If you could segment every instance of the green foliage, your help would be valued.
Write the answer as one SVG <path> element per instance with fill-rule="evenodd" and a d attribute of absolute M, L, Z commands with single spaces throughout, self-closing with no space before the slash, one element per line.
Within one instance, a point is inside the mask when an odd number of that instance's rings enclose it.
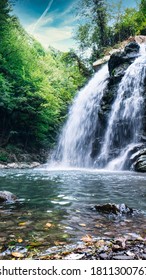
<path fill-rule="evenodd" d="M 141 2 L 139 8 L 139 12 L 137 14 L 137 19 L 136 19 L 138 26 L 137 33 L 144 35 L 146 35 L 146 0 L 141 0 Z"/>
<path fill-rule="evenodd" d="M 120 20 L 116 25 L 115 23 L 114 30 L 114 42 L 116 42 L 121 41 L 126 39 L 130 36 L 134 36 L 137 32 L 136 32 L 138 28 L 137 17 L 137 13 L 135 9 L 131 8 L 127 8 L 124 13 L 125 14 L 121 15 Z"/>
<path fill-rule="evenodd" d="M 58 51 L 51 49 L 45 52 L 41 45 L 29 36 L 24 30 L 14 16 L 10 16 L 10 7 L 8 1 L 5 0 L 0 3 L 0 36 L 3 40 L 0 40 L 0 120 L 0 147 L 4 147 L 10 145 L 17 145 L 18 147 L 31 150 L 47 146 L 49 148 L 53 145 L 60 126 L 66 115 L 68 106 L 79 87 L 83 85 L 85 81 L 85 76 L 83 72 L 79 67 L 78 63 L 68 53 L 64 54 Z M 70 61 L 66 60 L 67 56 L 70 57 Z"/>
<path fill-rule="evenodd" d="M 109 31 L 107 27 L 108 18 L 107 13 L 107 5 L 105 1 L 103 0 L 80 0 L 79 4 L 81 8 L 83 9 L 79 10 L 79 15 L 81 19 L 81 22 L 77 28 L 75 38 L 79 44 L 80 49 L 83 51 L 86 49 L 91 48 L 95 52 L 96 52 L 97 56 L 100 56 L 100 52 L 102 48 L 106 46 L 109 39 Z"/>
<path fill-rule="evenodd" d="M 7 153 L 3 151 L 2 153 L 0 150 L 0 162 L 7 162 L 8 157 Z"/>
<path fill-rule="evenodd" d="M 131 36 L 139 34 L 146 35 L 146 0 L 142 0 L 137 8 L 137 9 L 132 8 L 128 8 L 123 10 L 122 4 L 122 0 L 116 1 L 116 3 L 111 3 L 106 0 L 80 0 L 78 5 L 83 8 L 78 9 L 80 17 L 80 21 L 76 33 L 75 38 L 77 41 L 82 52 L 91 49 L 91 62 L 95 61 L 94 60 L 103 56 L 107 47 L 112 46 L 126 39 Z"/>

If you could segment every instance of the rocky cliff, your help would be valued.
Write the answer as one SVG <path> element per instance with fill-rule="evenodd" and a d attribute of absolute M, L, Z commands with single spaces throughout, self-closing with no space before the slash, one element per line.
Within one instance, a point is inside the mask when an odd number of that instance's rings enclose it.
<path fill-rule="evenodd" d="M 139 51 L 140 47 L 140 43 L 146 42 L 146 36 L 137 36 L 137 38 L 131 38 L 129 43 L 128 41 L 123 50 L 114 50 L 110 57 L 105 56 L 105 59 L 98 61 L 94 63 L 94 67 L 98 70 L 100 65 L 104 64 L 108 58 L 108 63 L 109 75 L 110 75 L 107 88 L 102 99 L 101 105 L 98 114 L 99 120 L 97 126 L 96 132 L 95 139 L 93 143 L 92 154 L 92 158 L 96 158 L 98 155 L 102 145 L 103 145 L 103 137 L 107 128 L 108 120 L 111 110 L 112 105 L 117 95 L 119 84 L 128 68 L 140 55 Z M 141 127 L 140 134 L 138 138 L 139 140 L 135 147 L 128 152 L 127 159 L 124 165 L 124 169 L 130 169 L 141 172 L 146 172 L 146 102 L 145 104 L 146 96 L 146 64 L 144 70 L 144 79 L 143 98 L 144 102 L 143 107 L 143 112 L 138 120 Z M 111 148 L 111 159 L 116 157 L 116 148 L 119 144 L 115 142 Z M 124 133 L 123 125 L 125 126 L 127 125 L 119 121 L 117 124 L 118 129 Z"/>

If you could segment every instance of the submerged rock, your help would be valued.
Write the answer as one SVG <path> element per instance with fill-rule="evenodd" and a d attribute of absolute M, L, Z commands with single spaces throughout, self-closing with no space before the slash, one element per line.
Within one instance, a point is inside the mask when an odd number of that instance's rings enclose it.
<path fill-rule="evenodd" d="M 0 191 L 0 202 L 15 202 L 17 198 L 14 194 L 8 191 Z"/>
<path fill-rule="evenodd" d="M 101 212 L 107 214 L 113 214 L 117 215 L 121 214 L 119 215 L 126 214 L 131 214 L 133 213 L 133 209 L 128 207 L 127 205 L 123 204 L 116 204 L 106 203 L 108 204 L 100 205 L 95 205 L 94 209 L 95 208 L 98 212 Z"/>

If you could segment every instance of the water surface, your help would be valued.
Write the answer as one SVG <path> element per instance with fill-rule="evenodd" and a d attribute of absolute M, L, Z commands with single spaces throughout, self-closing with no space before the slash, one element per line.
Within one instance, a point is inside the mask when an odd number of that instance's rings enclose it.
<path fill-rule="evenodd" d="M 146 178 L 145 174 L 130 172 L 112 172 L 99 170 L 83 169 L 76 169 L 60 170 L 41 168 L 43 169 L 25 170 L 0 170 L 0 190 L 5 190 L 10 191 L 17 195 L 19 201 L 13 204 L 6 203 L 0 204 L 0 243 L 8 241 L 10 238 L 21 239 L 25 242 L 36 241 L 45 242 L 47 248 L 59 242 L 76 242 L 88 233 L 94 237 L 110 237 L 119 236 L 127 234 L 139 234 L 144 237 L 146 233 Z M 94 205 L 106 203 L 124 203 L 133 208 L 140 210 L 136 214 L 128 216 L 121 216 L 117 217 L 113 215 L 108 215 L 99 213 L 93 209 Z"/>

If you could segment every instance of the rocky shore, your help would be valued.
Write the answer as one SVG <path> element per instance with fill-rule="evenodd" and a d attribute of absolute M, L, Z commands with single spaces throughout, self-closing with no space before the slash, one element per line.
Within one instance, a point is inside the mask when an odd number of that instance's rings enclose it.
<path fill-rule="evenodd" d="M 50 248 L 44 251 L 43 248 L 48 244 L 30 242 L 30 243 L 24 245 L 21 240 L 11 246 L 7 246 L 6 244 L 0 248 L 0 260 L 13 260 L 17 259 L 30 260 L 88 260 L 146 260 L 146 238 L 141 238 L 143 237 L 134 235 L 132 233 L 121 237 L 105 238 L 92 238 L 92 236 L 88 235 L 85 236 L 76 244 L 61 245 L 61 242 Z"/>
<path fill-rule="evenodd" d="M 11 162 L 13 163 L 1 164 L 0 162 L 0 169 L 30 169 L 38 167 L 42 164 L 38 162 L 33 162 L 27 163 L 19 162 L 15 163 L 17 162 Z"/>
<path fill-rule="evenodd" d="M 36 259 L 49 259 L 56 260 L 54 259 L 76 260 L 146 260 L 146 239 L 144 239 L 140 236 L 136 238 L 128 236 L 110 239 L 103 239 L 93 240 L 92 237 L 87 235 L 88 236 L 83 237 L 83 242 L 77 245 L 72 248 L 64 248 L 61 252 L 61 248 L 60 247 L 60 252 L 57 252 L 54 247 L 54 253 L 50 253 L 50 254 L 45 253 L 37 257 L 37 256 L 33 257 Z"/>
<path fill-rule="evenodd" d="M 19 149 L 15 147 L 15 148 L 9 150 L 9 148 L 0 148 L 0 169 L 29 169 L 38 167 L 42 164 L 46 163 L 48 156 L 48 150 L 32 151 L 26 151 Z"/>

